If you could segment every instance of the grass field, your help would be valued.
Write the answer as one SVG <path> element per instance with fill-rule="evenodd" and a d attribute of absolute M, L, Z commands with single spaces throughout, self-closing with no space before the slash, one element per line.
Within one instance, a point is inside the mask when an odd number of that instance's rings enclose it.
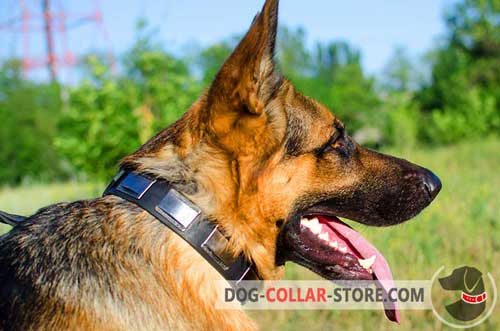
<path fill-rule="evenodd" d="M 481 142 L 471 142 L 451 147 L 398 152 L 393 153 L 432 169 L 439 175 L 443 183 L 443 189 L 434 204 L 412 221 L 395 227 L 383 229 L 370 228 L 355 224 L 355 228 L 366 236 L 384 253 L 392 268 L 395 279 L 408 280 L 429 279 L 440 266 L 445 265 L 449 271 L 455 266 L 467 264 L 476 267 L 484 272 L 491 272 L 497 283 L 500 278 L 500 197 L 500 140 L 488 140 Z M 259 322 L 263 330 L 305 330 L 309 331 L 344 330 L 448 330 L 434 316 L 431 311 L 402 311 L 402 324 L 398 326 L 387 321 L 381 311 L 284 311 L 264 312 L 260 311 L 251 313 Z M 103 184 L 75 184 L 71 183 L 15 188 L 0 189 L 0 210 L 28 214 L 52 202 L 99 196 Z M 493 315 L 476 330 L 500 330 L 500 307 L 496 307 Z M 316 277 L 306 270 L 290 264 L 287 269 L 287 278 L 312 279 Z"/>

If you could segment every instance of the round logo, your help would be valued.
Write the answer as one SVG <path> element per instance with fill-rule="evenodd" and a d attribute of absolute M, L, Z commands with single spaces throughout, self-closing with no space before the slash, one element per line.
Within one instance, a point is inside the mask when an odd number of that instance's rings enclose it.
<path fill-rule="evenodd" d="M 451 327 L 458 328 L 468 328 L 476 326 L 485 321 L 491 314 L 496 304 L 497 295 L 497 291 L 494 280 L 490 273 L 484 275 L 479 269 L 469 266 L 464 266 L 458 267 L 447 273 L 443 265 L 432 277 L 432 283 L 431 300 L 433 311 L 440 321 Z"/>

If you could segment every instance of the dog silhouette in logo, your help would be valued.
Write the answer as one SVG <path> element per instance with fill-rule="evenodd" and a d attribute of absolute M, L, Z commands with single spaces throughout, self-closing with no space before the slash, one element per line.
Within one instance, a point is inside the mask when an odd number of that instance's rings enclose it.
<path fill-rule="evenodd" d="M 474 267 L 464 266 L 454 270 L 450 276 L 438 279 L 443 289 L 453 291 L 461 291 L 461 299 L 445 307 L 449 314 L 456 319 L 462 321 L 470 321 L 478 317 L 485 310 L 487 295 L 485 291 L 484 284 L 482 277 L 482 273 Z"/>

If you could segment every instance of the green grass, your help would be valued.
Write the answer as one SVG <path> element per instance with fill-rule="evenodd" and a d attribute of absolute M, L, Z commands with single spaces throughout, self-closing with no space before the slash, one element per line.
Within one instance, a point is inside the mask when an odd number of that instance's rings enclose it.
<path fill-rule="evenodd" d="M 99 196 L 102 192 L 104 188 L 104 184 L 84 183 L 57 183 L 48 185 L 34 185 L 12 188 L 7 187 L 0 189 L 0 210 L 12 213 L 16 213 L 22 215 L 30 215 L 34 213 L 40 208 L 56 202 L 71 201 Z M 10 228 L 6 225 L 0 224 L 0 234 Z"/>
<path fill-rule="evenodd" d="M 500 269 L 497 265 L 500 261 L 500 140 L 488 140 L 481 142 L 471 142 L 449 147 L 391 152 L 435 171 L 442 179 L 443 189 L 435 202 L 412 221 L 390 228 L 370 228 L 354 223 L 355 228 L 368 238 L 384 253 L 392 268 L 395 279 L 408 280 L 429 279 L 442 264 L 449 270 L 456 266 L 465 264 L 474 266 L 486 273 L 491 272 L 497 283 L 500 279 Z M 263 330 L 305 330 L 309 331 L 346 330 L 447 330 L 430 311 L 402 311 L 402 324 L 398 326 L 387 321 L 380 311 L 260 311 L 251 313 L 259 322 Z M 98 196 L 104 186 L 93 184 L 56 184 L 52 185 L 0 189 L 0 210 L 28 214 L 52 202 Z M 287 271 L 287 278 L 313 279 L 317 277 L 305 269 L 289 264 Z M 499 306 L 495 312 L 488 321 L 476 329 L 480 330 L 500 330 Z"/>

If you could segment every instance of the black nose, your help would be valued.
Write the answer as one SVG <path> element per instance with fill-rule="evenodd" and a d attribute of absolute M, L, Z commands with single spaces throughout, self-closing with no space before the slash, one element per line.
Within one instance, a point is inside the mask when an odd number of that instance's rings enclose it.
<path fill-rule="evenodd" d="M 423 182 L 424 186 L 430 197 L 431 202 L 436 196 L 437 196 L 440 191 L 442 187 L 442 184 L 439 178 L 432 172 L 427 170 L 425 176 L 424 174 Z"/>

